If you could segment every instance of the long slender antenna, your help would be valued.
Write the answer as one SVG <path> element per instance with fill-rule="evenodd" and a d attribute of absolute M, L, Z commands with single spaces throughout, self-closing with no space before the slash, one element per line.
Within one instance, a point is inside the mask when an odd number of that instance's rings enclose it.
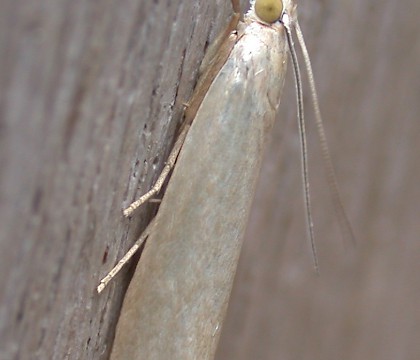
<path fill-rule="evenodd" d="M 290 25 L 290 19 L 287 13 L 284 13 L 282 19 L 286 31 L 285 31 L 294 70 L 295 83 L 296 87 L 297 104 L 298 120 L 302 160 L 301 162 L 302 166 L 302 177 L 307 224 L 312 251 L 315 270 L 319 275 L 319 268 L 317 255 L 314 237 L 314 233 L 312 215 L 310 198 L 309 179 L 308 171 L 307 148 L 305 124 L 304 117 L 303 100 L 302 85 L 300 72 L 296 52 L 294 47 Z"/>
<path fill-rule="evenodd" d="M 317 130 L 320 141 L 322 155 L 327 176 L 327 180 L 332 198 L 333 203 L 339 222 L 342 233 L 347 234 L 354 246 L 356 243 L 351 224 L 345 211 L 340 193 L 336 176 L 331 158 L 330 152 L 328 147 L 327 140 L 319 105 L 311 63 L 302 32 L 297 19 L 295 20 L 295 27 L 297 36 L 303 55 L 306 67 L 311 93 L 312 101 L 315 113 L 315 117 Z"/>

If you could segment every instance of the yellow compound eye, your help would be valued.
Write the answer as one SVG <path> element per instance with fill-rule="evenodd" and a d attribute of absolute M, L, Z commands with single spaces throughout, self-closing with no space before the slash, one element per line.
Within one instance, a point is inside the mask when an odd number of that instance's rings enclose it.
<path fill-rule="evenodd" d="M 267 23 L 273 23 L 279 19 L 282 13 L 283 9 L 283 5 L 282 0 L 256 0 L 255 5 L 255 12 L 258 17 L 263 21 Z"/>

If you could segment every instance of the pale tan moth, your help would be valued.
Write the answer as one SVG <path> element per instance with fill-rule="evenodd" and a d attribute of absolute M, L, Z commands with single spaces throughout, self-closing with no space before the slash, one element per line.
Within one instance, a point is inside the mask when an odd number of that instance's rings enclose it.
<path fill-rule="evenodd" d="M 291 56 L 296 82 L 299 128 L 302 153 L 302 174 L 307 223 L 316 272 L 318 268 L 310 203 L 306 140 L 300 74 L 291 30 L 295 28 L 305 59 L 315 109 L 316 119 L 333 199 L 343 230 L 352 237 L 351 229 L 341 202 L 321 120 L 309 58 L 296 16 L 295 0 L 251 0 L 251 8 L 240 22 L 239 0 L 232 0 L 234 13 L 227 29 L 206 56 L 207 69 L 202 75 L 185 114 L 185 122 L 173 150 L 161 175 L 153 188 L 124 211 L 124 216 L 130 216 L 136 208 L 159 192 L 165 179 L 174 168 L 157 215 L 130 251 L 99 284 L 99 293 L 148 237 L 147 243 L 124 300 L 111 358 L 116 359 L 208 359 L 213 357 L 227 305 L 237 262 L 259 172 L 264 147 L 273 124 L 280 100 L 286 71 L 287 57 Z"/>

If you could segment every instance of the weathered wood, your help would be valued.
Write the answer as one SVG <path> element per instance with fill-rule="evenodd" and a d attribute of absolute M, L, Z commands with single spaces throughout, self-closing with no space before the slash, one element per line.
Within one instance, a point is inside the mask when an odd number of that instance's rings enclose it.
<path fill-rule="evenodd" d="M 172 1 L 134 0 L 88 2 L 79 0 L 46 1 L 2 0 L 0 4 L 0 201 L 0 359 L 104 359 L 108 357 L 121 302 L 128 279 L 127 273 L 120 275 L 104 295 L 98 296 L 95 291 L 98 281 L 137 238 L 155 209 L 147 205 L 131 220 L 124 220 L 120 209 L 150 187 L 163 165 L 180 119 L 183 103 L 187 101 L 195 84 L 198 68 L 206 46 L 220 30 L 231 14 L 230 1 Z"/>
<path fill-rule="evenodd" d="M 221 340 L 217 359 L 376 359 L 417 359 L 420 353 L 420 323 L 419 300 L 420 247 L 419 234 L 420 193 L 418 183 L 420 172 L 418 156 L 420 152 L 419 92 L 420 44 L 418 40 L 420 3 L 416 0 L 401 2 L 390 0 L 375 2 L 349 0 L 303 1 L 299 2 L 299 17 L 312 57 L 327 132 L 345 202 L 359 241 L 355 251 L 341 241 L 326 185 L 309 99 L 306 113 L 309 130 L 310 164 L 316 235 L 321 275 L 318 279 L 312 269 L 310 250 L 306 236 L 300 184 L 298 138 L 296 128 L 293 78 L 286 84 L 285 95 L 279 111 L 283 119 L 287 114 L 287 121 L 277 122 L 256 199 Z"/>

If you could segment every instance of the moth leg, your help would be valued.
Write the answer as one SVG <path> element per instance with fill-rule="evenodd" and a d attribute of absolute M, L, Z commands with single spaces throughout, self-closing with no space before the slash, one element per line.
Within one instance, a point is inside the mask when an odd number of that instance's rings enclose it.
<path fill-rule="evenodd" d="M 226 27 L 213 42 L 207 51 L 200 70 L 201 73 L 192 97 L 185 111 L 185 124 L 191 124 L 209 88 L 228 58 L 233 47 L 237 41 L 238 35 L 236 31 L 240 18 L 240 11 L 239 0 L 232 0 L 233 13 L 230 20 L 230 21 Z"/>
<path fill-rule="evenodd" d="M 149 199 L 160 191 L 165 181 L 176 162 L 176 160 L 181 149 L 189 129 L 189 126 L 185 126 L 182 130 L 177 139 L 173 148 L 163 169 L 157 180 L 151 189 L 137 200 L 129 205 L 126 209 L 122 210 L 125 217 L 129 217 L 137 208 L 149 200 Z"/>
<path fill-rule="evenodd" d="M 218 35 L 209 46 L 207 50 L 200 66 L 200 76 L 205 72 L 212 63 L 217 56 L 217 54 L 223 45 L 222 45 L 225 40 L 232 32 L 236 30 L 241 15 L 240 12 L 240 7 L 239 0 L 231 0 L 233 11 L 233 13 L 229 22 L 223 30 Z"/>
<path fill-rule="evenodd" d="M 182 147 L 189 129 L 189 126 L 184 126 L 176 141 L 176 142 L 160 175 L 158 179 L 150 190 L 127 208 L 123 212 L 126 217 L 132 214 L 133 211 L 147 201 L 154 195 L 159 192 L 163 184 L 176 162 L 177 157 Z M 137 251 L 150 234 L 156 222 L 156 217 L 150 223 L 133 246 L 128 251 L 124 256 L 104 278 L 102 279 L 97 287 L 97 292 L 101 293 L 107 285 L 118 273 L 132 257 Z"/>
<path fill-rule="evenodd" d="M 190 101 L 185 111 L 184 125 L 165 166 L 155 184 L 149 191 L 127 207 L 123 212 L 125 217 L 129 216 L 140 206 L 161 190 L 162 186 L 175 164 L 178 155 L 181 149 L 189 128 L 211 84 L 226 61 L 237 39 L 237 35 L 232 33 L 237 27 L 240 17 L 240 11 L 239 0 L 232 0 L 233 13 L 230 22 L 224 30 L 215 41 L 214 45 L 209 50 L 211 53 L 205 57 L 209 58 L 206 71 L 201 75 Z"/>
<path fill-rule="evenodd" d="M 132 257 L 137 251 L 150 234 L 156 222 L 156 219 L 153 219 L 144 231 L 136 242 L 128 251 L 124 256 L 104 278 L 102 279 L 97 287 L 97 292 L 100 293 L 103 291 L 108 284 L 118 273 Z"/>
<path fill-rule="evenodd" d="M 226 61 L 237 39 L 237 35 L 232 33 L 237 27 L 240 17 L 240 11 L 239 0 L 231 0 L 234 12 L 228 25 L 215 41 L 216 43 L 212 45 L 210 54 L 206 55 L 209 59 L 206 71 L 200 77 L 191 99 L 185 111 L 184 122 L 179 135 L 164 167 L 156 182 L 150 190 L 122 211 L 124 216 L 128 217 L 139 207 L 160 191 L 164 183 L 175 164 L 188 132 L 191 124 L 211 84 Z M 100 282 L 97 288 L 97 292 L 100 293 L 137 251 L 150 234 L 157 220 L 153 219 L 141 236 L 127 253 L 117 264 Z"/>
<path fill-rule="evenodd" d="M 163 184 L 176 162 L 176 160 L 184 142 L 189 129 L 189 125 L 183 127 L 168 158 L 168 159 L 158 179 L 150 190 L 127 208 L 123 212 L 126 217 L 130 216 L 134 210 L 150 199 L 154 195 L 159 192 Z M 154 218 L 147 227 L 136 242 L 127 252 L 124 256 L 104 278 L 102 279 L 97 287 L 97 292 L 100 293 L 104 290 L 107 285 L 118 273 L 132 257 L 137 251 L 150 234 L 156 222 L 156 218 Z"/>

